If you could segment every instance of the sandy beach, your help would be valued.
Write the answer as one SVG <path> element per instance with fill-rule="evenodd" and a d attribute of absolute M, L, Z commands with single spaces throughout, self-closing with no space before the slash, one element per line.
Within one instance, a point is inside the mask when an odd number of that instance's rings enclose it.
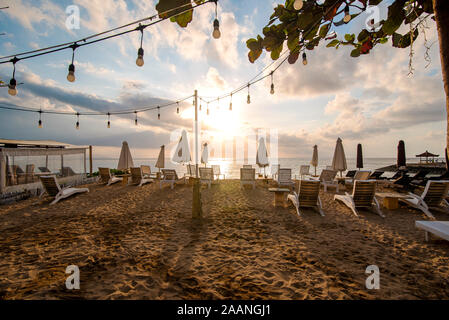
<path fill-rule="evenodd" d="M 0 298 L 5 299 L 445 299 L 449 298 L 449 243 L 441 240 L 424 241 L 424 233 L 414 227 L 415 220 L 427 220 L 421 212 L 403 207 L 393 211 L 382 208 L 387 218 L 382 218 L 370 211 L 361 211 L 360 217 L 355 217 L 348 208 L 333 200 L 333 192 L 321 193 L 325 217 L 312 210 L 305 210 L 302 217 L 297 216 L 293 206 L 286 208 L 273 208 L 273 194 L 269 192 L 266 184 L 259 182 L 255 190 L 241 189 L 238 180 L 227 180 L 202 191 L 204 217 L 200 222 L 191 219 L 192 188 L 187 185 L 177 185 L 173 191 L 167 185 L 160 191 L 157 183 L 138 187 L 119 184 L 108 187 L 99 184 L 89 185 L 90 193 L 77 195 L 52 206 L 49 199 L 32 198 L 13 204 L 0 206 Z M 365 288 L 366 267 L 373 264 L 380 267 L 380 290 L 369 290 Z M 66 267 L 73 264 L 80 268 L 80 290 L 69 290 L 65 288 Z M 449 220 L 449 213 L 434 212 L 437 220 Z"/>

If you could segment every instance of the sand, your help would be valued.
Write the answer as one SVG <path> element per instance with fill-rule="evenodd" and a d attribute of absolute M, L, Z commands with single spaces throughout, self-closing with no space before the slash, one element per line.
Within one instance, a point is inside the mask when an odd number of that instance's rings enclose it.
<path fill-rule="evenodd" d="M 449 298 L 449 242 L 441 240 L 424 241 L 424 233 L 414 227 L 415 220 L 428 220 L 425 216 L 416 210 L 405 208 L 391 211 L 384 209 L 385 219 L 368 210 L 356 217 L 344 205 L 333 201 L 333 192 L 321 194 L 326 217 L 322 217 L 313 209 L 305 210 L 303 216 L 297 217 L 294 208 L 273 208 L 273 197 L 266 184 L 259 182 L 255 190 L 241 189 L 238 180 L 227 180 L 202 191 L 204 217 L 200 222 L 191 218 L 192 188 L 178 184 L 173 191 L 166 185 L 162 190 L 155 184 L 138 187 L 118 184 L 108 187 L 101 185 L 89 185 L 90 193 L 77 195 L 53 206 L 49 205 L 50 199 L 33 198 L 9 205 L 0 206 L 0 299 L 445 299 Z M 73 264 L 80 268 L 80 290 L 69 290 L 65 288 L 66 267 Z M 366 267 L 373 264 L 380 268 L 380 290 L 369 290 L 365 288 Z M 449 220 L 449 213 L 434 212 L 437 220 Z"/>

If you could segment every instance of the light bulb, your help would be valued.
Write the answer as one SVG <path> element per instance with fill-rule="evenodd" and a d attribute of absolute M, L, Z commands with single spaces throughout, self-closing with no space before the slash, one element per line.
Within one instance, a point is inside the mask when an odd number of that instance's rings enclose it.
<path fill-rule="evenodd" d="M 110 128 L 110 121 L 108 121 L 107 124 L 107 128 Z"/>
<path fill-rule="evenodd" d="M 179 114 L 179 107 L 177 107 L 177 114 Z"/>
<path fill-rule="evenodd" d="M 307 65 L 308 61 L 307 63 L 307 57 L 305 51 L 302 56 L 303 60 L 303 65 Z"/>
<path fill-rule="evenodd" d="M 299 10 L 302 9 L 303 5 L 303 0 L 295 0 L 295 1 L 293 5 L 293 6 L 295 10 Z"/>
<path fill-rule="evenodd" d="M 68 69 L 69 71 L 67 76 L 67 80 L 70 82 L 74 82 L 75 80 L 75 67 L 73 63 L 69 65 L 69 69 Z"/>
<path fill-rule="evenodd" d="M 229 110 L 232 111 L 232 102 L 230 102 Z"/>
<path fill-rule="evenodd" d="M 214 30 L 212 34 L 214 39 L 219 39 L 221 35 L 221 33 L 219 29 L 219 23 L 218 19 L 215 19 L 213 24 L 214 28 Z"/>
<path fill-rule="evenodd" d="M 18 91 L 17 90 L 16 85 L 16 81 L 13 77 L 10 81 L 10 84 L 8 86 L 9 90 L 8 88 L 8 93 L 12 96 L 16 96 Z"/>
<path fill-rule="evenodd" d="M 207 115 L 209 115 L 209 109 L 207 107 Z"/>
<path fill-rule="evenodd" d="M 79 122 L 77 120 L 76 124 L 76 128 L 78 131 L 79 127 Z"/>
<path fill-rule="evenodd" d="M 40 119 L 38 122 L 38 128 L 42 128 L 42 122 Z"/>
<path fill-rule="evenodd" d="M 143 48 L 139 48 L 138 51 L 138 56 L 136 60 L 136 65 L 140 67 L 142 67 L 144 65 L 144 61 L 143 56 L 144 56 L 144 52 Z"/>
<path fill-rule="evenodd" d="M 138 121 L 136 117 L 135 122 L 136 127 L 138 125 Z"/>
<path fill-rule="evenodd" d="M 349 13 L 349 8 L 347 5 L 344 10 L 345 14 L 344 18 L 343 19 L 344 22 L 347 23 L 351 20 L 352 17 L 351 16 Z"/>
<path fill-rule="evenodd" d="M 270 94 L 274 95 L 273 94 L 275 93 L 274 88 L 274 84 L 271 84 L 271 87 Z"/>
<path fill-rule="evenodd" d="M 250 104 L 251 103 L 250 96 L 248 93 L 247 100 L 247 104 Z"/>

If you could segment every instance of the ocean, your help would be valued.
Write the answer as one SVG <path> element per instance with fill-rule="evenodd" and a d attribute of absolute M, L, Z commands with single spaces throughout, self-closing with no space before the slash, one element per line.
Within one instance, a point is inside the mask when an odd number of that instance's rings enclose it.
<path fill-rule="evenodd" d="M 243 161 L 237 161 L 235 162 L 229 159 L 211 159 L 208 164 L 209 165 L 219 164 L 221 167 L 221 172 L 225 174 L 226 178 L 233 179 L 239 179 L 239 169 L 243 166 Z M 278 161 L 282 168 L 291 168 L 293 176 L 299 176 L 299 169 L 301 165 L 310 165 L 311 158 L 280 158 Z M 364 166 L 363 170 L 373 170 L 387 166 L 392 165 L 396 163 L 396 158 L 364 158 Z M 116 168 L 118 164 L 118 159 L 107 159 L 93 158 L 93 172 L 98 171 L 98 167 Z M 158 169 L 153 166 L 156 162 L 156 158 L 149 158 L 145 159 L 134 159 L 134 166 L 146 165 L 150 165 L 152 171 L 158 171 Z M 166 168 L 175 169 L 181 177 L 187 171 L 185 166 L 174 163 L 167 159 L 166 160 Z M 327 166 L 332 164 L 332 159 L 319 159 L 319 163 L 316 172 L 318 174 Z M 356 163 L 356 158 L 347 158 L 347 162 L 348 170 L 355 169 Z M 256 168 L 256 172 L 264 173 L 263 169 L 259 169 L 254 163 L 248 162 Z M 406 160 L 409 163 L 417 163 L 417 158 L 411 158 Z M 271 175 L 271 166 L 265 168 L 266 174 Z M 393 175 L 393 172 L 385 172 L 384 176 L 388 177 Z M 314 175 L 314 167 L 310 166 L 310 173 Z"/>

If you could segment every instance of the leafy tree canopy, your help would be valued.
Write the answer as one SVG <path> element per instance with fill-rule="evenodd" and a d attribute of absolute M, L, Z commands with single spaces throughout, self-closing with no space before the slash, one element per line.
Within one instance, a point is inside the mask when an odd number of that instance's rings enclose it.
<path fill-rule="evenodd" d="M 182 13 L 175 16 L 170 18 L 171 21 L 178 23 L 178 25 L 182 27 L 186 27 L 192 20 L 193 12 L 191 0 L 160 0 L 156 6 L 156 10 L 158 11 L 160 18 L 164 18 L 173 14 Z M 206 0 L 194 0 L 195 4 L 201 4 Z M 180 13 L 182 12 L 189 9 L 192 9 L 186 12 Z M 179 9 L 172 10 L 177 7 Z"/>
<path fill-rule="evenodd" d="M 343 39 L 338 39 L 333 29 L 351 21 L 367 9 L 368 5 L 378 5 L 387 0 L 330 0 L 320 1 L 310 0 L 299 2 L 303 5 L 299 10 L 295 10 L 295 0 L 286 0 L 284 5 L 281 4 L 275 7 L 267 25 L 262 30 L 263 36 L 259 35 L 255 38 L 248 39 L 246 43 L 249 50 L 248 57 L 252 63 L 258 59 L 264 50 L 270 53 L 272 60 L 278 59 L 284 47 L 285 41 L 289 52 L 289 63 L 294 64 L 302 50 L 313 50 L 323 40 L 329 41 L 326 46 L 338 49 L 340 45 L 347 45 L 355 47 L 351 52 L 351 57 L 357 57 L 363 54 L 368 54 L 376 45 L 387 43 L 391 38 L 393 47 L 406 48 L 419 36 L 418 28 L 411 28 L 407 34 L 400 34 L 396 32 L 402 24 L 409 24 L 430 16 L 434 19 L 433 15 L 432 0 L 394 0 L 388 8 L 388 15 L 386 20 L 379 21 L 377 25 L 372 21 L 372 30 L 363 29 L 357 34 L 345 34 Z M 348 17 L 336 19 L 342 17 L 342 12 Z M 297 2 L 296 7 L 300 6 Z"/>

